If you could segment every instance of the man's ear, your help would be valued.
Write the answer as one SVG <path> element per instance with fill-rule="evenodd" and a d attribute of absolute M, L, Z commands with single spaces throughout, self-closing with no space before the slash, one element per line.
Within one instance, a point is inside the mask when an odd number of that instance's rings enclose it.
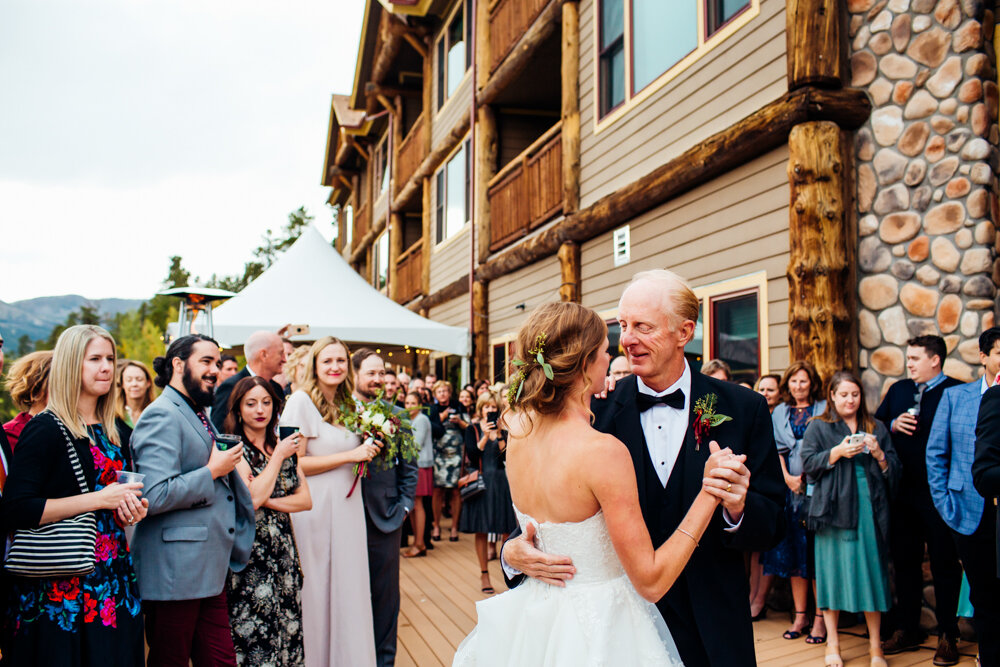
<path fill-rule="evenodd" d="M 172 371 L 174 375 L 182 376 L 186 362 L 178 357 L 174 357 L 171 359 Z"/>
<path fill-rule="evenodd" d="M 689 320 L 685 320 L 678 328 L 677 330 L 683 344 L 681 347 L 685 346 L 693 339 L 696 328 L 696 322 Z"/>

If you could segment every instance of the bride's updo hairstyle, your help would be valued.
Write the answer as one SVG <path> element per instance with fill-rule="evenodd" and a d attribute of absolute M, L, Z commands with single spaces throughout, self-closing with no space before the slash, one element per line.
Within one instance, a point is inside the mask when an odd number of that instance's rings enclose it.
<path fill-rule="evenodd" d="M 585 376 L 586 367 L 593 362 L 604 344 L 607 333 L 607 324 L 592 310 L 572 302 L 559 302 L 541 305 L 533 311 L 518 332 L 508 399 L 511 411 L 553 415 L 561 412 L 576 383 Z M 546 370 L 537 358 L 537 351 L 541 351 L 544 362 L 551 370 L 551 380 L 546 374 Z"/>

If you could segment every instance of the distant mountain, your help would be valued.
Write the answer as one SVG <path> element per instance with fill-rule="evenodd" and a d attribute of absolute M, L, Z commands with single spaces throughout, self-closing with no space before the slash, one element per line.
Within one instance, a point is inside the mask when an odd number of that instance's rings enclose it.
<path fill-rule="evenodd" d="M 5 347 L 13 348 L 20 337 L 26 333 L 32 340 L 46 339 L 54 326 L 64 323 L 71 312 L 76 311 L 83 305 L 95 306 L 103 318 L 138 308 L 144 300 L 111 298 L 103 299 L 88 299 L 79 295 L 64 295 L 34 298 L 10 303 L 0 302 L 0 329 L 4 337 Z"/>

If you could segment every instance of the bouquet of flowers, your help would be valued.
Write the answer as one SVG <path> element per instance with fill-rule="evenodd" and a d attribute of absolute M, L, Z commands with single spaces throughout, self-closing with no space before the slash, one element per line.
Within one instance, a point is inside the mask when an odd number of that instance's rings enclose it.
<path fill-rule="evenodd" d="M 392 404 L 383 400 L 383 392 L 379 391 L 374 401 L 366 404 L 359 404 L 353 409 L 347 406 L 341 406 L 338 420 L 344 427 L 360 436 L 363 441 L 371 439 L 384 443 L 378 455 L 369 462 L 356 463 L 353 468 L 355 479 L 348 494 L 349 498 L 362 477 L 369 477 L 371 465 L 378 471 L 387 470 L 396 465 L 398 461 L 415 461 L 419 454 L 419 446 L 413 437 L 411 423 L 405 413 L 395 415 Z"/>

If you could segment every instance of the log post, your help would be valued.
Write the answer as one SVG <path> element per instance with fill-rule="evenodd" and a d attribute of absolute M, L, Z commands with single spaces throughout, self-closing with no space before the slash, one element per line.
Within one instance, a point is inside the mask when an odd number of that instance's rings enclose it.
<path fill-rule="evenodd" d="M 475 214 L 478 263 L 484 263 L 488 257 L 491 238 L 491 213 L 488 192 L 490 181 L 496 173 L 498 144 L 496 118 L 491 106 L 485 105 L 477 109 L 476 138 L 476 163 L 475 167 L 476 191 Z"/>
<path fill-rule="evenodd" d="M 398 286 L 398 265 L 399 257 L 402 253 L 403 237 L 403 216 L 397 212 L 390 213 L 389 240 L 388 297 L 395 301 L 398 297 L 400 293 Z"/>
<path fill-rule="evenodd" d="M 472 333 L 473 341 L 473 375 L 476 379 L 489 377 L 489 362 L 488 317 L 488 286 L 486 282 L 477 280 L 472 285 L 473 329 Z"/>
<path fill-rule="evenodd" d="M 423 249 L 422 253 L 423 257 L 422 262 L 422 291 L 425 297 L 430 294 L 430 264 L 433 247 L 432 230 L 431 187 L 431 177 L 423 178 L 422 187 L 422 229 Z"/>
<path fill-rule="evenodd" d="M 561 282 L 559 290 L 560 301 L 580 303 L 581 291 L 580 245 L 572 241 L 566 241 L 561 244 L 557 254 L 561 272 Z"/>
<path fill-rule="evenodd" d="M 400 213 L 392 209 L 392 191 L 399 186 L 398 174 L 399 170 L 399 154 L 403 139 L 403 101 L 401 96 L 397 95 L 393 101 L 393 111 L 390 115 L 390 125 L 393 153 L 390 157 L 391 165 L 389 196 L 387 199 L 389 208 L 389 221 L 387 233 L 389 234 L 388 283 L 387 293 L 390 299 L 396 300 L 398 293 L 398 259 L 402 253 L 404 220 Z"/>
<path fill-rule="evenodd" d="M 485 0 L 480 0 L 476 5 L 476 40 L 474 56 L 478 65 L 476 71 L 477 79 L 474 83 L 477 91 L 482 89 L 489 79 L 491 56 L 490 21 L 490 3 Z"/>
<path fill-rule="evenodd" d="M 808 84 L 834 88 L 841 87 L 847 75 L 845 64 L 847 60 L 847 41 L 841 37 L 847 34 L 846 25 L 847 13 L 840 0 L 788 0 L 786 7 L 787 74 L 789 92 Z"/>
<path fill-rule="evenodd" d="M 829 120 L 798 124 L 790 131 L 788 172 L 790 187 L 790 261 L 787 272 L 790 293 L 789 318 L 790 359 L 810 361 L 824 379 L 839 369 L 855 369 L 857 360 L 857 338 L 854 334 L 854 315 L 856 232 L 850 205 L 850 159 L 853 143 L 848 133 Z"/>
<path fill-rule="evenodd" d="M 563 211 L 566 215 L 579 209 L 580 173 L 580 133 L 579 80 L 578 73 L 580 53 L 579 34 L 579 7 L 577 1 L 567 1 L 562 6 L 561 91 L 563 194 Z"/>
<path fill-rule="evenodd" d="M 433 102 L 433 97 L 432 84 L 433 80 L 432 57 L 433 50 L 430 46 L 430 42 L 426 42 L 428 43 L 427 55 L 423 58 L 422 75 L 422 112 L 424 116 L 423 138 L 424 146 L 423 155 L 429 154 L 432 146 Z M 400 184 L 400 189 L 406 184 Z"/>

